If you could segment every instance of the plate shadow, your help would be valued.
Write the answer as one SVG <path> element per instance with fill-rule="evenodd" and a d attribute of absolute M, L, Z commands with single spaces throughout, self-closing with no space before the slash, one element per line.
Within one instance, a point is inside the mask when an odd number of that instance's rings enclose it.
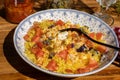
<path fill-rule="evenodd" d="M 63 78 L 50 75 L 40 71 L 34 68 L 24 61 L 19 55 L 15 49 L 13 41 L 13 37 L 15 29 L 13 29 L 13 31 L 12 29 L 6 37 L 4 42 L 3 47 L 4 54 L 7 60 L 13 68 L 17 70 L 19 72 L 26 76 L 33 78 L 37 80 L 49 80 L 47 79 L 52 80 L 70 80 L 70 78 Z"/>

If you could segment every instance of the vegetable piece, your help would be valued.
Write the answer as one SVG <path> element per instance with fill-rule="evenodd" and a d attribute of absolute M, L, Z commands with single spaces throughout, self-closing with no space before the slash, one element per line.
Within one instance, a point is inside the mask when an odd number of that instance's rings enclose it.
<path fill-rule="evenodd" d="M 95 33 L 93 32 L 89 34 L 90 37 L 94 39 L 95 37 Z"/>
<path fill-rule="evenodd" d="M 102 53 L 105 53 L 107 51 L 107 47 L 101 45 L 97 45 L 96 48 L 96 49 Z"/>
<path fill-rule="evenodd" d="M 74 47 L 74 43 L 69 44 L 67 45 L 67 49 L 73 48 Z"/>
<path fill-rule="evenodd" d="M 27 34 L 23 37 L 25 39 L 23 40 L 29 41 L 29 35 Z"/>
<path fill-rule="evenodd" d="M 37 46 L 42 49 L 43 45 L 43 43 L 39 41 L 39 42 L 36 43 Z"/>
<path fill-rule="evenodd" d="M 55 60 L 52 59 L 48 64 L 46 67 L 48 70 L 52 71 L 56 71 L 57 70 L 57 66 L 58 66 Z"/>
<path fill-rule="evenodd" d="M 101 32 L 97 32 L 99 33 L 96 33 L 96 40 L 101 40 L 101 39 L 103 35 Z"/>
<path fill-rule="evenodd" d="M 31 51 L 35 54 L 36 58 L 43 57 L 44 53 L 39 47 L 34 47 L 36 48 L 32 48 Z"/>
<path fill-rule="evenodd" d="M 68 55 L 68 51 L 67 50 L 63 50 L 58 53 L 58 54 L 62 59 L 66 60 Z"/>
<path fill-rule="evenodd" d="M 31 52 L 35 54 L 39 51 L 39 48 L 37 47 L 33 48 L 32 47 Z"/>
<path fill-rule="evenodd" d="M 62 20 L 58 20 L 57 22 L 56 20 L 56 25 L 60 25 L 60 26 L 64 25 L 64 22 Z"/>
<path fill-rule="evenodd" d="M 74 72 L 70 69 L 66 69 L 64 70 L 68 73 L 72 73 Z"/>
<path fill-rule="evenodd" d="M 52 25 L 47 28 L 49 29 L 55 27 L 55 25 Z"/>
<path fill-rule="evenodd" d="M 77 73 L 83 73 L 91 71 L 88 69 L 90 68 L 79 68 L 78 70 L 77 68 Z"/>
<path fill-rule="evenodd" d="M 70 25 L 70 28 L 77 28 L 77 25 Z"/>
<path fill-rule="evenodd" d="M 49 40 L 45 40 L 44 39 L 43 44 L 48 45 L 52 42 L 48 39 Z"/>
<path fill-rule="evenodd" d="M 34 34 L 37 36 L 41 37 L 42 33 L 42 30 L 38 27 L 39 28 L 35 28 L 36 33 Z"/>
<path fill-rule="evenodd" d="M 83 68 L 79 68 L 77 71 L 77 73 L 83 73 L 91 71 L 99 66 L 97 61 L 95 61 L 92 57 L 89 61 L 89 62 L 87 66 Z"/>
<path fill-rule="evenodd" d="M 87 46 L 83 45 L 75 51 L 80 52 L 81 52 L 85 51 L 86 47 Z"/>
<path fill-rule="evenodd" d="M 87 69 L 88 67 L 90 71 L 98 67 L 99 66 L 98 62 L 93 59 L 94 58 L 90 58 L 89 63 L 87 67 Z"/>
<path fill-rule="evenodd" d="M 38 36 L 33 36 L 33 37 L 31 41 L 36 43 L 39 42 L 40 37 Z"/>
<path fill-rule="evenodd" d="M 44 53 L 40 48 L 39 51 L 35 54 L 36 56 L 36 58 L 43 57 Z"/>
<path fill-rule="evenodd" d="M 86 46 L 90 48 L 94 46 L 94 43 L 92 41 L 88 40 L 87 39 L 85 43 L 86 45 Z"/>
<path fill-rule="evenodd" d="M 31 41 L 36 43 L 40 41 L 39 40 L 42 34 L 42 30 L 38 27 L 34 27 L 35 31 L 35 33 Z"/>
<path fill-rule="evenodd" d="M 97 40 L 101 40 L 101 39 L 103 35 L 104 34 L 100 32 L 94 33 L 96 32 L 93 32 L 89 34 L 90 37 Z"/>
<path fill-rule="evenodd" d="M 55 53 L 54 52 L 50 52 L 49 57 L 47 58 L 52 59 L 55 55 Z"/>

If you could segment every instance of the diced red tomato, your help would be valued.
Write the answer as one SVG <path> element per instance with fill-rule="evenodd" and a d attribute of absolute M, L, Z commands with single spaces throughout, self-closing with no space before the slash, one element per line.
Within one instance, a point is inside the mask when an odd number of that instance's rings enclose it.
<path fill-rule="evenodd" d="M 34 47 L 36 48 L 32 48 L 31 51 L 35 54 L 36 58 L 43 57 L 44 53 L 39 47 Z"/>
<path fill-rule="evenodd" d="M 28 41 L 29 39 L 29 35 L 27 34 L 23 37 L 24 39 L 24 40 Z"/>
<path fill-rule="evenodd" d="M 74 39 L 74 37 L 78 37 L 79 36 L 75 33 L 72 33 L 71 35 Z"/>
<path fill-rule="evenodd" d="M 96 62 L 92 57 L 89 61 L 88 65 L 84 68 L 79 68 L 77 71 L 77 73 L 83 73 L 88 72 L 98 67 L 98 65 L 99 67 L 98 62 Z"/>
<path fill-rule="evenodd" d="M 74 25 L 70 25 L 70 28 L 76 28 L 78 26 Z"/>
<path fill-rule="evenodd" d="M 77 68 L 77 73 L 83 73 L 91 71 L 88 69 L 90 68 L 79 68 L 78 70 Z"/>
<path fill-rule="evenodd" d="M 68 44 L 67 47 L 68 51 L 71 47 L 72 49 L 72 44 Z"/>
<path fill-rule="evenodd" d="M 42 34 L 42 30 L 38 27 L 39 28 L 35 28 L 36 34 L 35 32 L 35 36 L 41 36 Z"/>
<path fill-rule="evenodd" d="M 89 61 L 89 63 L 87 67 L 88 69 L 89 67 L 90 71 L 98 67 L 99 65 L 97 61 L 95 61 L 92 57 Z"/>
<path fill-rule="evenodd" d="M 102 53 L 105 53 L 107 51 L 107 47 L 101 45 L 97 45 L 96 48 L 96 49 Z"/>
<path fill-rule="evenodd" d="M 55 60 L 51 60 L 46 67 L 48 70 L 52 71 L 56 71 L 58 66 Z"/>
<path fill-rule="evenodd" d="M 89 34 L 90 37 L 94 39 L 95 37 L 95 33 L 93 32 Z"/>
<path fill-rule="evenodd" d="M 101 39 L 103 35 L 103 33 L 99 32 L 97 33 L 93 32 L 89 34 L 90 37 L 97 40 L 101 40 Z"/>
<path fill-rule="evenodd" d="M 103 35 L 101 32 L 97 32 L 99 33 L 96 33 L 96 38 L 97 40 L 101 40 L 101 39 Z"/>
<path fill-rule="evenodd" d="M 34 36 L 31 41 L 36 43 L 39 42 L 40 37 L 38 36 Z"/>
<path fill-rule="evenodd" d="M 31 49 L 32 53 L 36 54 L 39 50 L 39 49 L 40 48 L 36 47 Z"/>
<path fill-rule="evenodd" d="M 39 42 L 36 43 L 36 45 L 40 48 L 41 48 L 43 47 L 43 43 L 39 41 Z"/>
<path fill-rule="evenodd" d="M 66 50 L 62 50 L 64 51 L 60 51 L 58 54 L 62 59 L 66 60 L 68 55 L 68 51 Z"/>
<path fill-rule="evenodd" d="M 74 72 L 70 69 L 69 69 L 64 70 L 68 73 L 72 73 Z"/>
<path fill-rule="evenodd" d="M 64 22 L 62 20 L 58 20 L 57 22 L 56 20 L 56 25 L 60 25 L 60 26 L 64 25 Z"/>
<path fill-rule="evenodd" d="M 86 42 L 87 47 L 93 47 L 94 45 L 94 43 L 92 41 L 88 40 Z"/>
<path fill-rule="evenodd" d="M 40 48 L 39 51 L 35 54 L 36 56 L 36 58 L 43 57 L 44 53 Z"/>

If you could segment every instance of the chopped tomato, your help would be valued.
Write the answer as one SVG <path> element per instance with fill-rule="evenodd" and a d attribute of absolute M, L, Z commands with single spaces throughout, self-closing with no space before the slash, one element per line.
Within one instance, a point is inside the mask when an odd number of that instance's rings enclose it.
<path fill-rule="evenodd" d="M 101 45 L 97 45 L 96 48 L 96 49 L 102 53 L 105 53 L 107 51 L 107 47 Z"/>
<path fill-rule="evenodd" d="M 27 33 L 23 38 L 27 41 L 29 41 L 29 35 Z"/>
<path fill-rule="evenodd" d="M 101 32 L 97 32 L 99 33 L 96 33 L 96 38 L 97 40 L 101 40 L 101 39 L 103 35 Z"/>
<path fill-rule="evenodd" d="M 78 26 L 74 25 L 70 25 L 70 28 L 76 28 Z"/>
<path fill-rule="evenodd" d="M 69 49 L 74 47 L 74 46 L 73 42 L 72 44 L 68 44 L 67 47 L 68 51 Z"/>
<path fill-rule="evenodd" d="M 64 51 L 60 51 L 58 54 L 62 59 L 66 60 L 68 55 L 68 51 L 66 50 L 62 50 Z"/>
<path fill-rule="evenodd" d="M 99 65 L 97 61 L 95 61 L 92 57 L 89 61 L 89 63 L 87 67 L 87 69 L 88 67 L 90 71 L 98 67 Z"/>
<path fill-rule="evenodd" d="M 56 23 L 56 25 L 60 25 L 60 26 L 64 25 L 64 22 L 62 20 L 58 20 Z"/>
<path fill-rule="evenodd" d="M 41 48 L 43 47 L 43 43 L 39 41 L 39 42 L 36 43 L 36 45 L 40 48 Z"/>
<path fill-rule="evenodd" d="M 101 32 L 96 33 L 94 32 L 93 32 L 89 34 L 90 37 L 97 40 L 101 40 L 101 39 L 103 35 Z"/>
<path fill-rule="evenodd" d="M 42 34 L 42 30 L 38 27 L 39 28 L 35 28 L 36 34 L 35 32 L 35 36 L 41 36 Z"/>
<path fill-rule="evenodd" d="M 48 70 L 52 71 L 56 71 L 57 69 L 57 64 L 55 60 L 51 60 L 46 67 Z"/>
<path fill-rule="evenodd" d="M 67 49 L 70 49 L 71 48 L 71 44 L 68 44 L 67 47 Z"/>
<path fill-rule="evenodd" d="M 31 50 L 35 55 L 37 58 L 42 57 L 43 57 L 44 53 L 39 47 L 35 47 L 37 48 L 32 48 Z"/>
<path fill-rule="evenodd" d="M 91 71 L 88 69 L 90 68 L 79 68 L 78 70 L 77 68 L 77 73 L 83 73 Z"/>
<path fill-rule="evenodd" d="M 69 69 L 64 70 L 68 73 L 72 73 L 74 72 L 70 69 Z"/>
<path fill-rule="evenodd" d="M 74 33 L 73 33 L 70 35 L 74 38 L 78 37 L 78 34 Z"/>
<path fill-rule="evenodd" d="M 39 42 L 40 37 L 39 36 L 35 36 L 32 38 L 32 42 L 36 42 L 35 43 Z"/>
<path fill-rule="evenodd" d="M 98 62 L 96 62 L 92 57 L 89 61 L 88 65 L 84 68 L 79 68 L 77 71 L 77 73 L 83 73 L 88 72 L 98 67 L 98 65 L 99 67 Z"/>
<path fill-rule="evenodd" d="M 86 44 L 88 47 L 93 47 L 94 45 L 94 43 L 92 41 L 88 40 L 87 39 Z"/>
<path fill-rule="evenodd" d="M 43 57 L 44 53 L 40 48 L 39 51 L 35 54 L 37 58 L 42 57 Z"/>
<path fill-rule="evenodd" d="M 39 49 L 40 48 L 36 47 L 31 49 L 32 53 L 36 54 L 39 50 Z"/>
<path fill-rule="evenodd" d="M 95 37 L 95 33 L 93 32 L 89 34 L 90 37 L 94 39 Z"/>

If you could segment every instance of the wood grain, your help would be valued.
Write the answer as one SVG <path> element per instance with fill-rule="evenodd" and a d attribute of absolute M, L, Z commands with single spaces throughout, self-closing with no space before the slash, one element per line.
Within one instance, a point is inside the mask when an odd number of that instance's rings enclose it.
<path fill-rule="evenodd" d="M 22 60 L 20 56 L 17 53 L 14 47 L 13 42 L 13 37 L 14 31 L 18 24 L 13 24 L 9 22 L 5 19 L 4 10 L 4 9 L 0 7 L 1 8 L 0 11 L 0 80 L 120 80 L 120 67 L 116 64 L 118 64 L 117 60 L 113 62 L 110 66 L 103 70 L 95 74 L 87 76 L 74 78 L 66 78 L 56 77 L 42 72 L 35 69 Z M 85 11 L 91 14 L 99 11 L 99 6 L 96 0 L 75 0 L 73 9 L 79 10 L 81 11 Z M 113 25 L 110 27 L 114 27 L 116 26 L 120 27 L 120 16 L 117 16 L 116 13 L 113 13 L 109 12 L 110 15 L 114 17 L 115 20 Z M 38 9 L 36 10 L 42 10 L 40 9 L 42 8 Z M 2 3 L 1 0 L 0 3 Z"/>

